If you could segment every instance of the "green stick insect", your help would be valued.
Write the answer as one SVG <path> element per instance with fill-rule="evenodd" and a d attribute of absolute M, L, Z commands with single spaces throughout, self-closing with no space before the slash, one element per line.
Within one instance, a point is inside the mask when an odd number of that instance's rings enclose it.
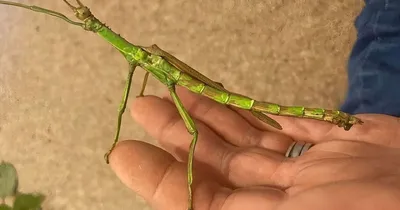
<path fill-rule="evenodd" d="M 167 87 L 179 113 L 184 122 L 188 132 L 192 135 L 192 139 L 189 150 L 187 170 L 188 204 L 188 209 L 193 210 L 193 194 L 192 190 L 193 176 L 193 165 L 194 153 L 198 136 L 198 132 L 195 124 L 192 118 L 184 107 L 175 90 L 176 86 L 182 86 L 193 92 L 207 97 L 222 104 L 228 105 L 249 111 L 260 120 L 281 131 L 281 125 L 265 114 L 279 115 L 313 119 L 329 122 L 348 130 L 354 125 L 363 123 L 361 120 L 349 114 L 336 110 L 328 110 L 320 108 L 310 108 L 294 106 L 284 106 L 272 103 L 259 101 L 236 93 L 231 92 L 224 88 L 222 84 L 211 80 L 175 57 L 161 49 L 156 45 L 145 47 L 132 44 L 127 41 L 108 27 L 94 16 L 89 9 L 81 1 L 76 0 L 78 6 L 74 6 L 66 0 L 63 0 L 70 8 L 80 22 L 73 21 L 60 13 L 40 7 L 0 0 L 0 4 L 15 6 L 50 15 L 60 18 L 69 23 L 80 27 L 87 31 L 93 32 L 106 40 L 124 56 L 129 64 L 129 71 L 122 100 L 118 112 L 118 116 L 117 127 L 113 144 L 110 149 L 105 155 L 106 162 L 108 163 L 108 157 L 118 142 L 121 125 L 122 116 L 125 110 L 131 84 L 132 77 L 135 70 L 138 66 L 147 71 L 146 72 L 142 87 L 139 96 L 143 96 L 149 73 Z"/>

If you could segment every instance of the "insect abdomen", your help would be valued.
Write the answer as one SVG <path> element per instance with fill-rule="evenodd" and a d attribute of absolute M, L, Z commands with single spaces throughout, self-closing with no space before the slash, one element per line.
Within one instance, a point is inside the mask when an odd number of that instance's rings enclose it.
<path fill-rule="evenodd" d="M 177 81 L 177 85 L 185 87 L 191 91 L 195 93 L 200 94 L 207 97 L 212 99 L 220 103 L 229 105 L 237 107 L 248 110 L 252 108 L 254 101 L 253 99 L 233 93 L 222 91 L 212 87 L 208 86 L 200 81 L 197 80 L 186 74 L 181 72 Z"/>

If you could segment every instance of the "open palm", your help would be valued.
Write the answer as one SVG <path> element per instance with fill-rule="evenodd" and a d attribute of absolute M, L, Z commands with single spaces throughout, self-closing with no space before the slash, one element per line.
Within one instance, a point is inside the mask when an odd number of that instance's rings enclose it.
<path fill-rule="evenodd" d="M 356 125 L 349 132 L 328 123 L 312 120 L 287 117 L 273 116 L 284 128 L 281 132 L 253 118 L 248 112 L 229 108 L 203 97 L 192 94 L 185 90 L 177 89 L 185 106 L 196 121 L 199 133 L 199 138 L 195 154 L 194 197 L 194 206 L 196 210 L 241 210 L 246 209 L 259 210 L 358 209 L 398 209 L 400 202 L 400 122 L 398 118 L 381 115 L 357 115 L 365 122 L 362 126 Z M 135 120 L 143 126 L 149 134 L 156 138 L 163 149 L 140 141 L 126 141 L 120 142 L 110 157 L 111 165 L 121 180 L 130 188 L 146 199 L 154 209 L 160 210 L 169 209 L 178 210 L 187 208 L 186 159 L 191 138 L 174 105 L 168 97 L 162 98 L 147 96 L 135 100 L 131 109 L 131 113 Z M 297 158 L 285 158 L 285 153 L 292 141 L 304 141 L 316 144 L 309 151 Z"/>

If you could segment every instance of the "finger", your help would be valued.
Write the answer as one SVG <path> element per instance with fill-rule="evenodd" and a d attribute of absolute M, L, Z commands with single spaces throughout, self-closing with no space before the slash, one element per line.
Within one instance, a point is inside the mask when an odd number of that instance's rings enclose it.
<path fill-rule="evenodd" d="M 184 123 L 174 105 L 167 101 L 153 96 L 146 96 L 148 97 L 138 98 L 132 104 L 132 111 L 131 113 L 136 122 L 143 126 L 146 131 L 159 142 L 161 146 L 180 160 L 186 161 L 190 144 L 193 137 L 188 132 Z M 199 133 L 195 153 L 196 160 L 210 164 L 215 169 L 219 170 L 220 162 L 223 156 L 235 147 L 225 142 L 209 128 L 201 122 L 196 121 L 196 127 Z"/>
<path fill-rule="evenodd" d="M 361 125 L 355 126 L 349 131 L 340 130 L 335 133 L 330 134 L 334 137 L 339 136 L 340 139 L 354 141 L 358 141 L 387 146 L 395 148 L 400 148 L 400 118 L 390 116 L 386 115 L 376 114 L 362 114 L 357 116 L 365 122 Z"/>
<path fill-rule="evenodd" d="M 400 147 L 400 142 L 392 140 L 394 135 L 398 139 L 400 135 L 398 130 L 400 122 L 399 118 L 384 115 L 368 114 L 354 115 L 361 119 L 364 123 L 355 125 L 348 131 L 332 123 L 311 119 L 273 115 L 268 115 L 282 125 L 283 130 L 278 130 L 258 120 L 246 110 L 238 109 L 240 108 L 222 106 L 216 102 L 201 96 L 191 93 L 187 89 L 182 89 L 179 94 L 183 95 L 182 100 L 187 103 L 187 107 L 195 106 L 189 109 L 195 116 L 211 125 L 210 127 L 220 133 L 219 127 L 222 131 L 222 134 L 235 145 L 243 146 L 242 142 L 248 142 L 246 136 L 249 134 L 241 135 L 236 134 L 241 133 L 249 127 L 254 127 L 258 129 L 256 134 L 252 134 L 252 130 L 247 130 L 251 137 L 256 136 L 251 145 L 264 145 L 266 141 L 269 148 L 273 148 L 278 147 L 280 151 L 291 143 L 290 140 L 305 141 L 316 143 L 333 139 L 349 140 L 354 141 L 355 136 L 359 136 L 357 140 L 372 143 L 383 145 L 390 145 L 396 147 Z M 236 116 L 234 122 L 239 118 L 234 114 L 240 114 L 247 124 L 240 121 L 240 125 L 242 125 L 243 131 L 239 126 L 235 126 L 239 132 L 232 133 L 232 136 L 236 136 L 240 138 L 231 137 L 225 133 L 224 124 L 217 120 L 213 120 L 212 116 L 207 118 L 208 113 L 213 113 L 212 109 L 217 114 L 223 113 L 223 116 L 227 115 Z M 260 138 L 258 133 L 263 131 L 270 131 L 274 133 L 266 140 Z M 291 137 L 284 140 L 281 139 L 281 135 L 276 135 L 276 133 Z M 204 104 L 204 108 L 197 108 L 195 104 Z M 377 140 L 377 136 L 384 137 Z M 225 110 L 221 113 L 219 110 Z M 269 135 L 260 135 L 264 137 Z"/>
<path fill-rule="evenodd" d="M 241 187 L 258 186 L 271 186 L 275 188 L 282 189 L 286 188 L 289 186 L 294 175 L 291 161 L 286 159 L 280 154 L 256 148 L 243 148 L 243 149 L 234 151 L 225 157 L 222 161 L 221 166 L 223 170 L 222 171 L 229 180 L 237 186 Z"/>
<path fill-rule="evenodd" d="M 400 147 L 400 127 L 400 118 L 378 114 L 360 114 L 355 116 L 359 118 L 364 122 L 360 126 L 359 124 L 355 125 L 348 131 L 344 130 L 344 129 L 330 123 L 311 119 L 307 119 L 281 116 L 269 115 L 282 125 L 283 130 L 279 131 L 275 129 L 279 133 L 289 136 L 297 141 L 306 141 L 315 143 L 336 140 L 359 141 L 398 148 Z M 237 110 L 242 116 L 251 122 L 256 126 L 262 126 L 266 129 L 273 129 L 267 125 L 263 125 L 256 121 L 258 120 L 242 110 Z"/>
<path fill-rule="evenodd" d="M 185 165 L 174 160 L 173 157 L 156 147 L 142 142 L 134 141 L 123 141 L 118 144 L 113 152 L 110 156 L 110 164 L 113 169 L 122 182 L 135 192 L 142 196 L 150 205 L 156 209 L 187 209 L 186 170 Z M 221 185 L 206 180 L 199 183 L 199 179 L 195 179 L 194 204 L 195 209 L 226 210 L 252 209 L 256 210 L 260 209 L 269 209 L 275 206 L 284 199 L 285 193 L 277 189 L 266 187 L 233 190 L 219 186 Z"/>
<path fill-rule="evenodd" d="M 281 116 L 268 114 L 267 115 L 278 122 L 282 126 L 283 130 L 278 130 L 260 121 L 246 111 L 234 108 L 236 112 L 242 116 L 247 120 L 254 126 L 260 129 L 265 130 L 272 131 L 289 136 L 297 141 L 310 141 L 315 143 L 322 140 L 328 138 L 327 134 L 337 126 L 329 123 L 315 120 L 311 119 L 299 118 L 285 116 Z"/>
<path fill-rule="evenodd" d="M 183 210 L 187 208 L 188 193 L 187 189 L 186 164 L 178 162 L 170 155 L 166 152 L 152 145 L 143 142 L 135 141 L 121 141 L 115 148 L 110 157 L 110 165 L 119 178 L 125 185 L 145 199 L 150 205 L 156 209 L 181 209 Z M 196 204 L 205 209 L 203 205 L 207 204 L 206 202 L 211 200 L 216 185 L 209 183 L 195 191 L 195 200 Z M 198 182 L 198 178 L 193 181 Z"/>
<path fill-rule="evenodd" d="M 285 168 L 280 166 L 284 158 L 282 154 L 266 149 L 252 147 L 238 148 L 228 144 L 224 141 L 203 123 L 196 121 L 196 126 L 199 132 L 198 141 L 195 152 L 195 159 L 198 161 L 208 165 L 212 169 L 231 182 L 234 186 L 267 185 L 282 185 L 285 176 L 279 176 L 277 172 L 278 167 L 281 170 Z M 136 99 L 132 105 L 132 114 L 136 121 L 152 136 L 157 139 L 164 148 L 172 153 L 181 160 L 187 160 L 188 150 L 192 136 L 188 133 L 184 124 L 173 104 L 156 97 L 149 96 Z"/>
<path fill-rule="evenodd" d="M 230 143 L 239 146 L 249 147 L 250 146 L 256 146 L 269 149 L 283 154 L 293 141 L 290 137 L 274 132 L 270 132 L 266 130 L 259 130 L 247 121 L 247 120 L 227 106 L 223 105 L 203 96 L 195 94 L 183 88 L 178 88 L 177 91 L 185 107 L 193 117 L 205 123 L 219 135 Z M 168 95 L 164 98 L 171 100 Z"/>

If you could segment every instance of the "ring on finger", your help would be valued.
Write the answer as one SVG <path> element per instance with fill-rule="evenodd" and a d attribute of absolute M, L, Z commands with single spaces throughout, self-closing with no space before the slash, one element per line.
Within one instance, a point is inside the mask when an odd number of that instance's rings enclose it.
<path fill-rule="evenodd" d="M 300 156 L 310 149 L 315 144 L 299 141 L 301 142 L 293 142 L 288 149 L 285 155 L 286 157 L 291 158 L 297 157 Z"/>

